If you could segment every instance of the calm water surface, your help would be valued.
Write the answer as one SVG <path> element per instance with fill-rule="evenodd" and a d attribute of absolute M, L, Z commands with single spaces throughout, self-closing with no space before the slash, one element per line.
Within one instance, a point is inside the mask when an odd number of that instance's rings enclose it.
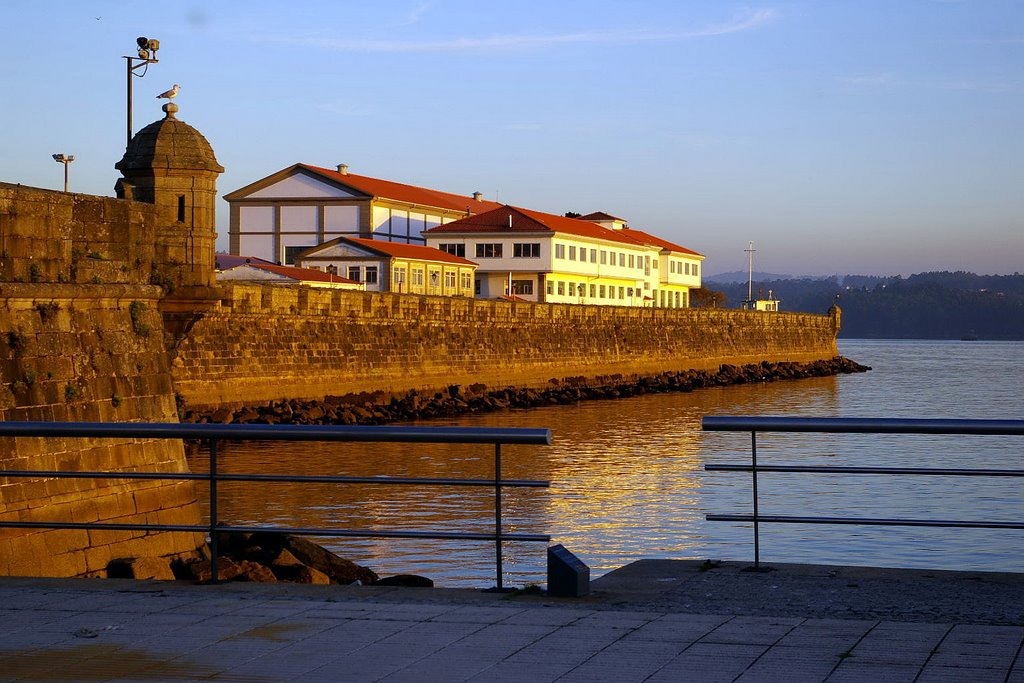
<path fill-rule="evenodd" d="M 551 428 L 555 443 L 550 447 L 510 446 L 503 450 L 505 477 L 552 480 L 550 490 L 506 490 L 505 531 L 547 533 L 581 557 L 596 576 L 639 558 L 705 558 L 747 560 L 753 557 L 749 525 L 704 521 L 705 512 L 750 512 L 749 475 L 703 471 L 707 462 L 743 462 L 749 459 L 749 435 L 700 432 L 703 415 L 784 415 L 818 417 L 1024 418 L 1024 342 L 874 341 L 843 340 L 840 353 L 875 368 L 864 374 L 712 389 L 504 413 L 426 424 Z M 367 529 L 493 530 L 493 493 L 485 489 L 222 484 L 221 518 L 228 522 Z M 779 474 L 761 476 L 761 513 L 961 520 L 1020 521 L 1024 508 L 1020 479 L 852 476 Z M 761 550 L 764 561 L 1012 571 L 1024 571 L 1024 532 L 839 526 L 762 525 Z M 276 473 L 488 478 L 493 475 L 493 447 L 470 446 L 360 445 L 248 443 L 227 445 L 220 465 L 223 471 Z M 1024 438 L 872 435 L 764 434 L 758 437 L 758 462 L 843 465 L 1022 468 Z M 327 547 L 382 574 L 413 573 L 429 576 L 439 585 L 483 587 L 494 583 L 494 546 L 483 542 L 320 539 Z M 506 582 L 515 585 L 545 582 L 545 544 L 511 543 L 505 547 Z M 191 458 L 195 469 L 207 467 L 205 452 Z"/>

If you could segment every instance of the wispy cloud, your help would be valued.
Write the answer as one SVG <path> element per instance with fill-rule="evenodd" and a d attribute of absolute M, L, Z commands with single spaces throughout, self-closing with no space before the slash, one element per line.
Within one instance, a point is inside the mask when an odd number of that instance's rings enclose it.
<path fill-rule="evenodd" d="M 645 28 L 603 31 L 599 30 L 564 33 L 534 33 L 500 34 L 482 37 L 459 37 L 430 40 L 364 39 L 346 39 L 311 35 L 290 37 L 266 36 L 254 39 L 263 42 L 273 42 L 341 52 L 383 53 L 464 52 L 502 52 L 535 49 L 575 44 L 601 44 L 655 42 L 666 42 L 738 33 L 755 29 L 774 20 L 778 13 L 772 8 L 743 11 L 724 22 L 688 30 L 668 31 Z M 422 5 L 408 16 L 417 18 L 428 6 Z"/>
<path fill-rule="evenodd" d="M 418 23 L 420 19 L 430 7 L 432 3 L 426 2 L 421 2 L 415 6 L 404 15 L 398 23 L 399 26 L 409 26 Z"/>
<path fill-rule="evenodd" d="M 1013 83 L 984 80 L 960 79 L 921 79 L 905 78 L 890 72 L 880 72 L 872 74 L 863 74 L 841 77 L 838 81 L 844 85 L 874 90 L 891 89 L 923 89 L 980 92 L 994 94 L 1019 91 L 1022 83 Z"/>

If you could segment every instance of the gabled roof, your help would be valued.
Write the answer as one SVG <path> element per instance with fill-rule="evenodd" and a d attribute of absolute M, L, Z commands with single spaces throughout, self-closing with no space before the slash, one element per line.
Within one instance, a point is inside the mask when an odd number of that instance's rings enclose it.
<path fill-rule="evenodd" d="M 275 265 L 270 261 L 252 256 L 248 256 L 234 255 L 222 253 L 215 253 L 216 268 L 219 270 L 226 270 L 244 264 L 262 264 Z"/>
<path fill-rule="evenodd" d="M 262 263 L 249 263 L 248 266 L 300 281 L 309 282 L 324 282 L 350 284 L 361 284 L 356 281 L 333 274 L 311 269 Z"/>
<path fill-rule="evenodd" d="M 433 247 L 361 238 L 339 237 L 304 251 L 298 258 L 303 259 L 316 256 L 318 252 L 340 244 L 351 244 L 383 256 L 415 260 L 448 263 L 459 265 L 477 266 L 477 263 Z"/>
<path fill-rule="evenodd" d="M 639 230 L 633 229 L 625 229 L 626 234 L 644 243 L 674 252 L 687 254 L 703 258 L 703 256 L 697 252 L 675 244 L 661 238 Z"/>
<path fill-rule="evenodd" d="M 226 200 L 240 199 L 263 186 L 269 181 L 279 180 L 289 176 L 298 171 L 318 176 L 332 184 L 341 185 L 358 193 L 382 200 L 388 200 L 453 211 L 478 213 L 498 207 L 498 203 L 486 200 L 476 200 L 473 196 L 456 194 L 350 173 L 341 173 L 340 171 L 299 163 L 225 195 Z"/>
<path fill-rule="evenodd" d="M 619 221 L 625 223 L 627 219 L 620 218 L 607 213 L 605 212 L 599 211 L 597 212 L 593 212 L 580 217 L 580 220 L 601 221 Z"/>
<path fill-rule="evenodd" d="M 568 234 L 621 243 L 633 246 L 641 246 L 647 243 L 631 238 L 630 231 L 611 230 L 588 220 L 569 218 L 511 206 L 505 205 L 497 209 L 434 227 L 424 231 L 427 236 L 448 233 L 488 233 L 547 232 Z"/>

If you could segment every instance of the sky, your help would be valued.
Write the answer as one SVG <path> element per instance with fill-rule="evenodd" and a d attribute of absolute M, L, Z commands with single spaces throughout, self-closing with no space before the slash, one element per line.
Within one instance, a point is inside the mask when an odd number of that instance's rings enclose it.
<path fill-rule="evenodd" d="M 156 95 L 179 83 L 179 117 L 207 136 L 225 170 L 218 183 L 220 196 L 298 162 L 329 167 L 345 162 L 354 173 L 490 199 L 550 213 L 605 211 L 705 255 L 705 274 L 747 269 L 747 243 L 755 243 L 755 270 L 798 275 L 860 274 L 891 275 L 937 270 L 965 270 L 988 274 L 1024 273 L 1024 3 L 1020 0 L 767 0 L 762 4 L 679 0 L 643 2 L 522 1 L 496 4 L 469 0 L 238 2 L 125 2 L 3 0 L 4 38 L 0 43 L 0 181 L 62 190 L 64 169 L 50 155 L 72 153 L 71 191 L 112 196 L 126 135 L 126 61 L 139 35 L 160 39 L 159 62 L 134 81 L 134 130 L 163 117 Z M 218 247 L 227 249 L 227 203 L 218 199 Z"/>

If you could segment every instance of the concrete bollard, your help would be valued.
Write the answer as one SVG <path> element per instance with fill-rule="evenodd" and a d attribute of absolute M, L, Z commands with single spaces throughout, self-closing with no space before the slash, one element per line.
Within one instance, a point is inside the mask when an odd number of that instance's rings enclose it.
<path fill-rule="evenodd" d="M 588 595 L 590 591 L 590 568 L 561 544 L 548 547 L 547 556 L 547 592 L 549 596 L 562 597 L 580 597 Z"/>

